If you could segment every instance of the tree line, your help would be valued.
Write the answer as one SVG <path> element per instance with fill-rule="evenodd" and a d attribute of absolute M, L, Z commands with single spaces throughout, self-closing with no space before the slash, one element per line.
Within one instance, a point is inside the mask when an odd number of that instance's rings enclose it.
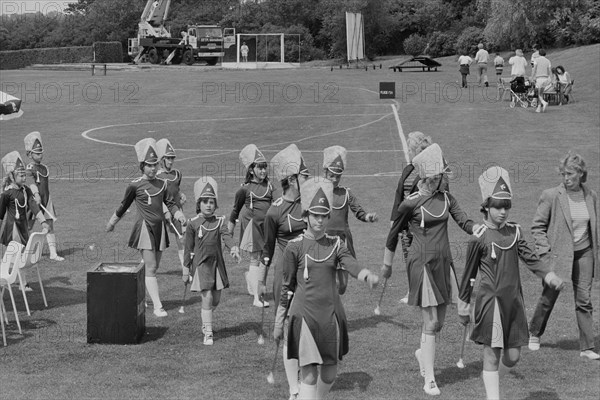
<path fill-rule="evenodd" d="M 364 20 L 366 52 L 369 59 L 380 55 L 418 52 L 421 47 L 434 57 L 454 54 L 461 52 L 472 53 L 479 41 L 498 51 L 513 49 L 517 47 L 530 48 L 535 42 L 545 47 L 558 47 L 596 43 L 600 42 L 600 2 L 596 0 L 260 0 L 242 2 L 238 0 L 173 0 L 167 25 L 175 37 L 190 24 L 219 24 L 223 27 L 234 27 L 237 33 L 288 33 L 301 34 L 303 61 L 346 57 L 345 11 L 362 12 Z M 120 41 L 126 49 L 127 39 L 137 35 L 137 25 L 145 5 L 146 0 L 79 0 L 70 4 L 63 12 L 12 14 L 1 15 L 0 38 L 0 50 L 7 50 L 75 46 L 87 46 L 98 41 Z"/>

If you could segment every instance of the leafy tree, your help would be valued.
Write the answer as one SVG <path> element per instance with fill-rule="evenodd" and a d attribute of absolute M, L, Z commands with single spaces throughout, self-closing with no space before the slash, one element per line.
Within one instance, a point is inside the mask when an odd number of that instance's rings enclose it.
<path fill-rule="evenodd" d="M 427 40 L 425 37 L 418 34 L 411 34 L 408 38 L 404 40 L 403 44 L 405 53 L 411 55 L 415 57 L 423 53 L 427 45 Z"/>

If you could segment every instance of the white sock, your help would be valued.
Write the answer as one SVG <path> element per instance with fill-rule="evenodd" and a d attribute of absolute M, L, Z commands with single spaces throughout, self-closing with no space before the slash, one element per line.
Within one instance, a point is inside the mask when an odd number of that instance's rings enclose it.
<path fill-rule="evenodd" d="M 322 399 L 328 394 L 330 390 L 333 385 L 333 382 L 329 383 L 326 383 L 322 381 L 321 377 L 320 375 L 317 384 L 316 397 L 318 400 Z"/>
<path fill-rule="evenodd" d="M 502 378 L 508 374 L 512 369 L 514 367 L 509 367 L 504 364 L 502 359 L 501 357 L 499 364 L 499 370 L 498 368 L 499 377 Z"/>
<path fill-rule="evenodd" d="M 499 375 L 498 371 L 489 371 L 483 370 L 482 377 L 484 383 L 485 391 L 486 389 L 487 400 L 499 400 L 500 396 L 499 395 Z"/>
<path fill-rule="evenodd" d="M 153 308 L 157 310 L 163 308 L 162 304 L 160 300 L 157 279 L 156 277 L 145 277 L 145 282 L 146 288 L 149 294 L 153 304 Z"/>
<path fill-rule="evenodd" d="M 50 253 L 50 257 L 54 257 L 57 255 L 56 244 L 56 238 L 54 233 L 48 233 L 47 236 L 47 240 L 49 248 Z"/>
<path fill-rule="evenodd" d="M 299 392 L 298 383 L 298 376 L 299 368 L 297 359 L 288 359 L 287 356 L 288 348 L 286 344 L 283 344 L 282 349 L 282 353 L 285 372 L 289 387 L 289 394 L 295 394 Z"/>
<path fill-rule="evenodd" d="M 184 265 L 184 250 L 178 250 L 178 254 L 182 268 Z"/>
<path fill-rule="evenodd" d="M 425 382 L 435 381 L 434 371 L 435 349 L 436 345 L 435 340 L 436 339 L 435 335 L 429 335 L 422 332 L 421 347 L 421 358 L 423 366 L 425 373 Z"/>
<path fill-rule="evenodd" d="M 248 273 L 247 275 L 248 285 L 251 291 L 251 295 L 255 296 L 255 299 L 258 299 L 257 292 L 258 277 L 259 271 L 258 262 L 253 260 L 250 264 L 249 267 Z"/>
<path fill-rule="evenodd" d="M 315 400 L 317 395 L 317 385 L 309 385 L 301 381 L 300 386 L 299 393 L 297 399 L 300 400 Z"/>
<path fill-rule="evenodd" d="M 213 330 L 213 314 L 212 309 L 210 310 L 201 309 L 201 313 L 202 325 L 207 334 L 212 334 Z"/>

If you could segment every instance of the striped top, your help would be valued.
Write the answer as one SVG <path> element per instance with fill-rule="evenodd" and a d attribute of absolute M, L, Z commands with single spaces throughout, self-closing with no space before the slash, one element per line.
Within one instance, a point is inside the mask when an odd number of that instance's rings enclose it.
<path fill-rule="evenodd" d="M 583 192 L 582 190 L 576 192 L 570 191 L 567 192 L 573 229 L 574 250 L 576 251 L 585 249 L 590 246 L 589 226 L 590 218 Z"/>

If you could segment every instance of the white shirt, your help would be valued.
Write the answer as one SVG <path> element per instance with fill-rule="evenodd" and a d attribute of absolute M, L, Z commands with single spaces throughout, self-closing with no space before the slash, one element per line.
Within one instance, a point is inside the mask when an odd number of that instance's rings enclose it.
<path fill-rule="evenodd" d="M 469 65 L 474 61 L 469 56 L 461 55 L 458 60 L 458 63 L 461 65 Z"/>
<path fill-rule="evenodd" d="M 478 49 L 480 50 L 476 53 L 475 60 L 479 63 L 486 63 L 487 65 L 489 58 L 489 53 L 484 49 Z"/>
<path fill-rule="evenodd" d="M 527 61 L 524 57 L 520 56 L 514 56 L 509 59 L 509 64 L 512 65 L 511 74 L 511 75 L 516 76 L 525 76 L 526 72 Z"/>

